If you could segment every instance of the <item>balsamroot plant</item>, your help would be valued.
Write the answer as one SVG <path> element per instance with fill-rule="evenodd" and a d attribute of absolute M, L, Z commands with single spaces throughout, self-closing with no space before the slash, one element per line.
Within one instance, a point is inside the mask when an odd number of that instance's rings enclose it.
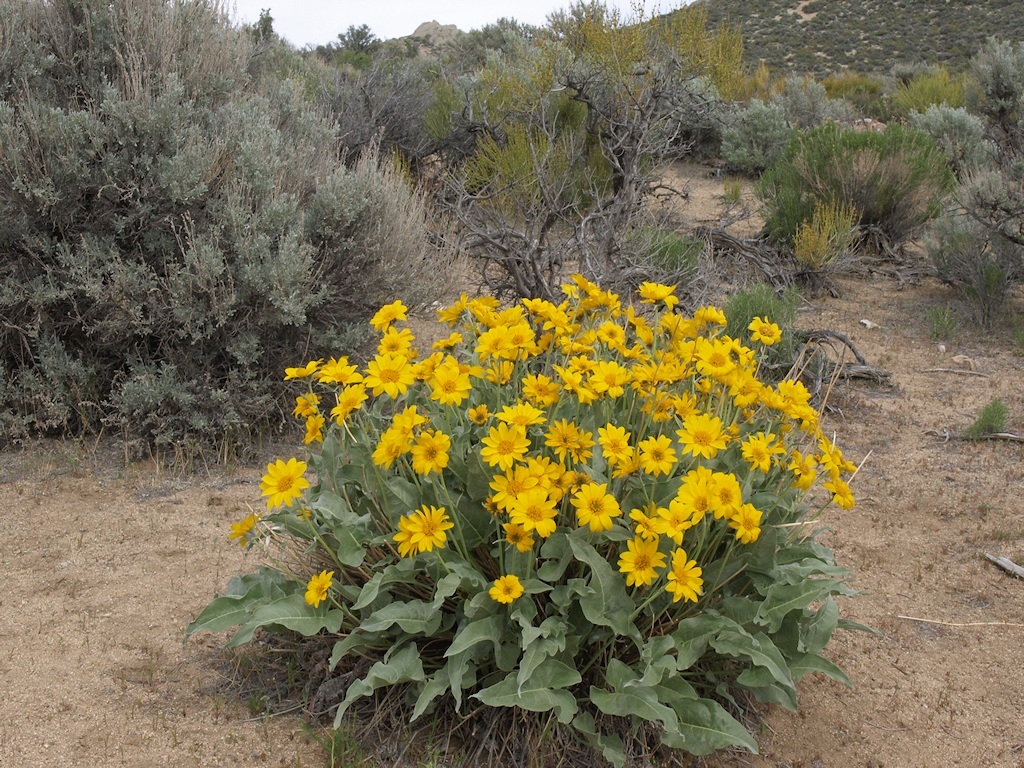
<path fill-rule="evenodd" d="M 231 646 L 249 642 L 257 630 L 288 630 L 334 642 L 329 667 L 352 680 L 340 697 L 335 722 L 362 699 L 398 686 L 410 719 L 456 713 L 469 734 L 481 719 L 505 711 L 509 723 L 532 717 L 537 732 L 557 727 L 622 766 L 631 741 L 702 754 L 733 744 L 754 750 L 755 741 L 725 705 L 724 685 L 796 709 L 796 680 L 815 671 L 846 682 L 842 672 L 820 655 L 839 621 L 835 594 L 850 594 L 840 570 L 809 524 L 830 502 L 847 509 L 855 504 L 849 483 L 854 467 L 821 429 L 807 390 L 795 380 L 766 384 L 758 377 L 760 357 L 783 336 L 771 318 L 756 316 L 748 323 L 749 347 L 724 334 L 726 316 L 708 305 L 691 316 L 675 313 L 675 288 L 653 282 L 640 285 L 636 306 L 576 275 L 560 303 L 531 298 L 504 308 L 492 299 L 461 299 L 438 314 L 452 331 L 429 350 L 418 349 L 400 301 L 385 306 L 370 320 L 380 339 L 376 356 L 362 368 L 342 357 L 310 361 L 285 373 L 300 388 L 293 413 L 305 423 L 309 456 L 271 463 L 261 485 L 269 510 L 236 523 L 230 535 L 242 545 L 291 554 L 232 582 L 189 626 L 188 634 L 237 627 Z"/>

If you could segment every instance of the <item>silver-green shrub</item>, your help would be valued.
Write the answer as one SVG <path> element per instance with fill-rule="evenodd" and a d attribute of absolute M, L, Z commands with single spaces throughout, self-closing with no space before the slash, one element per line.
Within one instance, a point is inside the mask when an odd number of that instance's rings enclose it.
<path fill-rule="evenodd" d="M 911 111 L 908 120 L 910 127 L 923 131 L 933 138 L 946 155 L 954 172 L 961 178 L 971 171 L 991 163 L 996 153 L 995 144 L 985 138 L 985 122 L 979 117 L 970 113 L 963 107 L 954 108 L 946 105 L 938 106 L 932 105 L 924 112 Z"/>
<path fill-rule="evenodd" d="M 0 355 L 0 434 L 76 433 L 105 427 L 152 444 L 237 440 L 281 422 L 285 407 L 279 382 L 285 363 L 305 354 L 330 356 L 380 302 L 402 294 L 410 304 L 426 297 L 441 278 L 429 244 L 426 209 L 397 173 L 370 155 L 350 171 L 338 162 L 343 150 L 333 123 L 309 105 L 301 85 L 266 79 L 258 89 L 246 73 L 252 38 L 231 26 L 218 2 L 91 1 L 47 3 L 9 2 L 0 7 L 0 25 L 12 33 L 0 59 Z"/>
<path fill-rule="evenodd" d="M 722 132 L 721 155 L 729 166 L 743 173 L 758 175 L 780 159 L 794 131 L 786 117 L 785 111 L 781 104 L 771 101 L 767 103 L 759 99 L 752 99 L 749 104 L 735 112 Z"/>

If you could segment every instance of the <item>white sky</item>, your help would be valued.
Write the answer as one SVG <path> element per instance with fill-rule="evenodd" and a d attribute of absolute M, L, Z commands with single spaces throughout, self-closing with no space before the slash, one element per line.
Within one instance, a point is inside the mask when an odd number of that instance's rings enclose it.
<path fill-rule="evenodd" d="M 235 0 L 236 18 L 239 23 L 257 22 L 262 9 L 269 9 L 276 32 L 298 48 L 333 41 L 350 26 L 368 25 L 378 38 L 387 39 L 410 35 L 423 21 L 436 21 L 442 24 L 454 24 L 463 31 L 478 29 L 503 17 L 513 18 L 520 22 L 541 25 L 550 12 L 569 6 L 571 0 Z M 663 14 L 687 3 L 682 0 L 647 0 L 647 14 L 653 9 Z M 606 0 L 606 5 L 619 9 L 625 17 L 629 17 L 635 0 Z"/>

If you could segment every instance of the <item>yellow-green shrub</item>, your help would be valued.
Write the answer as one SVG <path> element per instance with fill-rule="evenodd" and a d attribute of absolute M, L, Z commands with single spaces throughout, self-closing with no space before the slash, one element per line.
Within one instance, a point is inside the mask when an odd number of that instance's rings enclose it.
<path fill-rule="evenodd" d="M 617 733 L 640 728 L 670 747 L 703 754 L 728 745 L 756 746 L 715 695 L 723 682 L 796 709 L 795 681 L 812 670 L 845 681 L 844 673 L 819 655 L 839 621 L 834 595 L 845 592 L 843 571 L 805 525 L 832 499 L 844 508 L 854 504 L 847 480 L 853 467 L 821 430 L 807 391 L 797 380 L 766 386 L 757 379 L 759 349 L 779 341 L 779 326 L 760 316 L 748 323 L 754 350 L 726 336 L 722 310 L 705 306 L 691 317 L 675 313 L 674 288 L 645 282 L 636 308 L 577 275 L 560 305 L 535 298 L 504 309 L 488 299 L 462 299 L 439 315 L 453 330 L 429 355 L 417 354 L 399 302 L 383 307 L 372 322 L 382 336 L 377 356 L 362 371 L 342 360 L 315 360 L 286 372 L 302 387 L 294 413 L 306 421 L 311 458 L 271 464 L 262 484 L 271 512 L 236 523 L 231 536 L 243 543 L 294 541 L 309 559 L 238 578 L 189 625 L 188 634 L 239 627 L 230 644 L 246 643 L 260 627 L 336 638 L 330 668 L 363 660 L 337 711 L 336 723 L 353 702 L 385 686 L 402 685 L 413 719 L 445 707 L 469 719 L 491 706 L 538 712 L 538 722 L 564 724 L 618 765 L 627 758 Z"/>

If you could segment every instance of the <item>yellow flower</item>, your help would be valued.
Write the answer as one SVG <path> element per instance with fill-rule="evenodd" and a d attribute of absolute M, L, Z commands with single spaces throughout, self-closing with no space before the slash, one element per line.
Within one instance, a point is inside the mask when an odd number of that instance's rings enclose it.
<path fill-rule="evenodd" d="M 696 602 L 702 593 L 703 582 L 702 575 L 702 569 L 698 567 L 695 560 L 688 560 L 685 550 L 679 549 L 674 550 L 672 558 L 672 565 L 667 578 L 666 590 L 672 594 L 674 603 L 684 598 L 689 601 Z"/>
<path fill-rule="evenodd" d="M 389 469 L 397 459 L 412 449 L 412 440 L 410 435 L 401 429 L 393 426 L 382 434 L 372 455 L 374 465 Z"/>
<path fill-rule="evenodd" d="M 504 475 L 495 475 L 489 485 L 491 489 L 495 492 L 492 497 L 493 502 L 498 508 L 507 512 L 511 510 L 515 499 L 523 492 L 538 486 L 540 482 L 539 477 L 532 473 L 528 467 L 520 465 L 511 467 Z"/>
<path fill-rule="evenodd" d="M 776 442 L 776 434 L 760 432 L 756 435 L 750 436 L 741 443 L 741 454 L 750 464 L 751 469 L 766 473 L 770 470 L 773 456 L 784 453 L 786 448 Z"/>
<path fill-rule="evenodd" d="M 495 601 L 504 604 L 510 604 L 520 597 L 524 594 L 524 589 L 517 576 L 510 574 L 498 578 L 494 582 L 488 593 L 491 598 Z"/>
<path fill-rule="evenodd" d="M 320 603 L 327 599 L 328 593 L 333 581 L 334 572 L 324 570 L 310 578 L 305 595 L 305 602 L 315 608 L 319 607 Z"/>
<path fill-rule="evenodd" d="M 463 372 L 456 358 L 448 357 L 434 370 L 433 376 L 429 382 L 432 391 L 430 397 L 444 405 L 458 406 L 467 398 L 472 388 L 469 373 Z"/>
<path fill-rule="evenodd" d="M 464 292 L 455 303 L 448 307 L 437 311 L 438 320 L 450 326 L 454 326 L 468 307 L 468 296 Z"/>
<path fill-rule="evenodd" d="M 238 539 L 239 545 L 243 547 L 255 540 L 257 532 L 256 527 L 259 520 L 259 515 L 254 512 L 239 522 L 231 524 L 231 532 L 228 539 Z"/>
<path fill-rule="evenodd" d="M 751 339 L 767 346 L 773 345 L 782 339 L 782 330 L 774 323 L 760 317 L 755 317 L 748 326 L 748 329 L 751 333 Z"/>
<path fill-rule="evenodd" d="M 467 412 L 468 418 L 475 424 L 482 425 L 487 421 L 490 416 L 489 410 L 486 404 L 481 404 L 471 408 Z"/>
<path fill-rule="evenodd" d="M 557 514 L 557 508 L 545 488 L 535 487 L 521 492 L 512 503 L 509 513 L 510 520 L 523 528 L 526 532 L 535 531 L 541 538 L 546 538 L 556 531 L 557 525 L 555 518 Z"/>
<path fill-rule="evenodd" d="M 490 429 L 489 435 L 482 440 L 481 458 L 490 466 L 498 466 L 502 471 L 507 470 L 517 461 L 524 457 L 530 446 L 530 441 L 522 427 L 515 426 L 511 427 L 502 423 Z"/>
<path fill-rule="evenodd" d="M 572 497 L 571 502 L 576 509 L 577 518 L 579 525 L 588 525 L 593 532 L 609 530 L 613 527 L 612 519 L 619 516 L 621 512 L 618 501 L 611 495 L 606 492 L 607 484 L 591 483 L 584 484 L 576 494 Z"/>
<path fill-rule="evenodd" d="M 544 413 L 530 404 L 521 402 L 511 406 L 506 406 L 497 414 L 496 418 L 500 421 L 510 425 L 525 427 L 544 423 Z"/>
<path fill-rule="evenodd" d="M 493 357 L 502 358 L 515 357 L 518 351 L 512 346 L 511 335 L 507 326 L 498 326 L 489 329 L 480 335 L 477 340 L 476 353 L 480 361 L 485 361 Z"/>
<path fill-rule="evenodd" d="M 455 526 L 447 516 L 445 507 L 436 507 L 425 505 L 410 515 L 401 517 L 399 523 L 400 533 L 395 535 L 394 539 L 401 547 L 403 543 L 407 542 L 409 553 L 415 554 L 432 551 L 435 547 L 444 548 L 447 538 L 445 532 Z"/>
<path fill-rule="evenodd" d="M 834 494 L 832 500 L 840 507 L 844 509 L 852 509 L 855 505 L 855 500 L 848 483 L 840 479 L 836 478 L 823 484 L 823 488 Z"/>
<path fill-rule="evenodd" d="M 427 423 L 429 421 L 428 417 L 418 412 L 417 405 L 408 406 L 399 413 L 395 413 L 392 419 L 392 427 L 396 432 L 408 437 L 412 436 L 417 427 Z"/>
<path fill-rule="evenodd" d="M 664 303 L 667 309 L 671 310 L 680 301 L 674 294 L 676 286 L 671 286 L 649 282 L 643 282 L 639 287 L 637 292 L 641 297 L 643 303 L 653 304 L 660 301 Z"/>
<path fill-rule="evenodd" d="M 451 441 L 449 437 L 441 431 L 425 430 L 417 438 L 411 449 L 413 470 L 419 474 L 427 475 L 432 472 L 441 473 L 448 464 Z"/>
<path fill-rule="evenodd" d="M 312 392 L 296 397 L 296 405 L 293 411 L 293 416 L 300 418 L 306 418 L 317 414 L 319 411 L 318 407 L 321 401 L 321 397 Z"/>
<path fill-rule="evenodd" d="M 686 515 L 690 521 L 687 528 L 700 522 L 707 513 L 715 508 L 715 495 L 714 476 L 712 471 L 705 467 L 699 467 L 688 472 L 669 506 L 670 511 Z"/>
<path fill-rule="evenodd" d="M 634 522 L 634 529 L 636 533 L 645 540 L 656 541 L 660 535 L 658 518 L 661 512 L 666 511 L 658 507 L 655 503 L 651 503 L 640 509 L 634 509 L 630 511 L 629 516 Z"/>
<path fill-rule="evenodd" d="M 816 462 L 813 455 L 804 455 L 798 451 L 794 451 L 790 462 L 787 468 L 791 471 L 795 479 L 793 485 L 797 488 L 803 490 L 809 489 L 812 485 L 817 475 Z"/>
<path fill-rule="evenodd" d="M 730 343 L 718 338 L 711 340 L 702 338 L 698 340 L 695 350 L 696 368 L 702 374 L 723 382 L 735 368 L 736 364 L 731 354 L 732 348 Z"/>
<path fill-rule="evenodd" d="M 444 339 L 439 340 L 433 343 L 432 349 L 437 350 L 445 350 L 453 348 L 462 343 L 463 339 L 463 335 L 461 333 L 453 331 L 449 336 Z"/>
<path fill-rule="evenodd" d="M 331 358 L 317 371 L 317 380 L 325 384 L 335 384 L 343 386 L 358 384 L 363 380 L 362 374 L 357 373 L 357 365 L 349 364 L 347 356 L 337 359 Z"/>
<path fill-rule="evenodd" d="M 712 500 L 711 507 L 716 519 L 731 517 L 736 513 L 742 503 L 742 489 L 737 478 L 731 473 L 712 472 L 710 480 L 710 485 L 712 493 Z"/>
<path fill-rule="evenodd" d="M 331 415 L 339 425 L 344 423 L 347 418 L 354 412 L 360 409 L 367 398 L 366 387 L 362 384 L 354 384 L 344 388 L 337 396 L 338 401 L 336 406 L 331 411 Z"/>
<path fill-rule="evenodd" d="M 565 462 L 567 455 L 575 461 L 584 461 L 592 455 L 593 438 L 592 434 L 581 430 L 572 422 L 562 419 L 551 424 L 546 434 L 545 445 L 553 449 L 559 460 Z"/>
<path fill-rule="evenodd" d="M 622 396 L 625 391 L 625 387 L 630 381 L 630 371 L 615 361 L 599 360 L 591 373 L 588 382 L 589 388 L 598 394 L 605 394 L 613 399 Z"/>
<path fill-rule="evenodd" d="M 609 423 L 605 427 L 598 428 L 598 442 L 602 449 L 605 460 L 608 465 L 613 467 L 620 462 L 627 461 L 631 455 L 631 448 L 629 444 L 632 435 L 627 432 L 625 428 Z"/>
<path fill-rule="evenodd" d="M 640 455 L 640 466 L 645 473 L 656 476 L 663 474 L 669 474 L 677 461 L 676 452 L 671 446 L 671 440 L 667 436 L 660 435 L 650 437 L 640 442 L 637 447 Z"/>
<path fill-rule="evenodd" d="M 323 362 L 322 358 L 314 361 L 310 361 L 305 367 L 294 367 L 285 369 L 285 380 L 305 378 L 313 375 Z"/>
<path fill-rule="evenodd" d="M 522 553 L 529 552 L 534 545 L 535 541 L 532 536 L 531 532 L 519 525 L 511 523 L 503 523 L 503 528 L 506 534 L 506 542 L 516 547 L 517 550 Z"/>
<path fill-rule="evenodd" d="M 305 428 L 305 435 L 303 439 L 304 444 L 309 444 L 313 442 L 323 442 L 323 428 L 325 424 L 325 418 L 321 415 L 317 414 L 309 417 L 306 421 Z"/>
<path fill-rule="evenodd" d="M 267 465 L 267 473 L 262 477 L 260 486 L 263 496 L 269 497 L 267 503 L 269 508 L 290 504 L 293 500 L 302 495 L 302 491 L 311 485 L 303 476 L 307 467 L 306 463 L 292 458 L 286 463 L 280 460 Z"/>
<path fill-rule="evenodd" d="M 702 412 L 688 417 L 683 422 L 683 428 L 677 431 L 677 435 L 685 453 L 689 454 L 695 457 L 714 458 L 720 451 L 725 449 L 728 441 L 724 423 L 717 417 Z"/>
<path fill-rule="evenodd" d="M 523 396 L 535 405 L 542 408 L 549 408 L 559 400 L 559 385 L 548 376 L 541 374 L 530 374 L 523 377 L 522 383 L 523 387 Z"/>
<path fill-rule="evenodd" d="M 389 328 L 382 337 L 377 348 L 378 354 L 403 354 L 411 359 L 415 359 L 418 353 L 413 349 L 412 344 L 415 339 L 411 330 L 407 328 L 400 329 L 394 328 Z"/>
<path fill-rule="evenodd" d="M 626 574 L 626 582 L 627 586 L 649 585 L 657 577 L 656 569 L 665 567 L 665 555 L 658 551 L 658 541 L 635 538 L 627 542 L 627 551 L 621 554 L 618 562 L 619 572 Z"/>
<path fill-rule="evenodd" d="M 381 307 L 370 320 L 370 325 L 378 331 L 385 331 L 393 323 L 397 321 L 405 321 L 407 318 L 407 307 L 399 300 Z"/>
<path fill-rule="evenodd" d="M 508 384 L 514 372 L 514 363 L 507 360 L 496 360 L 493 364 L 487 367 L 484 372 L 484 376 L 487 381 L 495 384 L 502 385 Z"/>
<path fill-rule="evenodd" d="M 381 354 L 369 362 L 364 380 L 366 386 L 371 388 L 374 396 L 385 394 L 392 398 L 396 398 L 405 393 L 415 380 L 413 369 L 409 362 L 409 358 L 402 354 Z"/>
<path fill-rule="evenodd" d="M 742 544 L 750 544 L 757 540 L 761 531 L 760 526 L 763 513 L 751 504 L 747 503 L 742 505 L 729 522 L 729 526 L 736 530 L 736 537 Z"/>
<path fill-rule="evenodd" d="M 728 323 L 724 312 L 719 308 L 712 306 L 706 306 L 698 309 L 694 314 L 694 320 L 700 325 L 717 325 L 724 326 Z"/>

